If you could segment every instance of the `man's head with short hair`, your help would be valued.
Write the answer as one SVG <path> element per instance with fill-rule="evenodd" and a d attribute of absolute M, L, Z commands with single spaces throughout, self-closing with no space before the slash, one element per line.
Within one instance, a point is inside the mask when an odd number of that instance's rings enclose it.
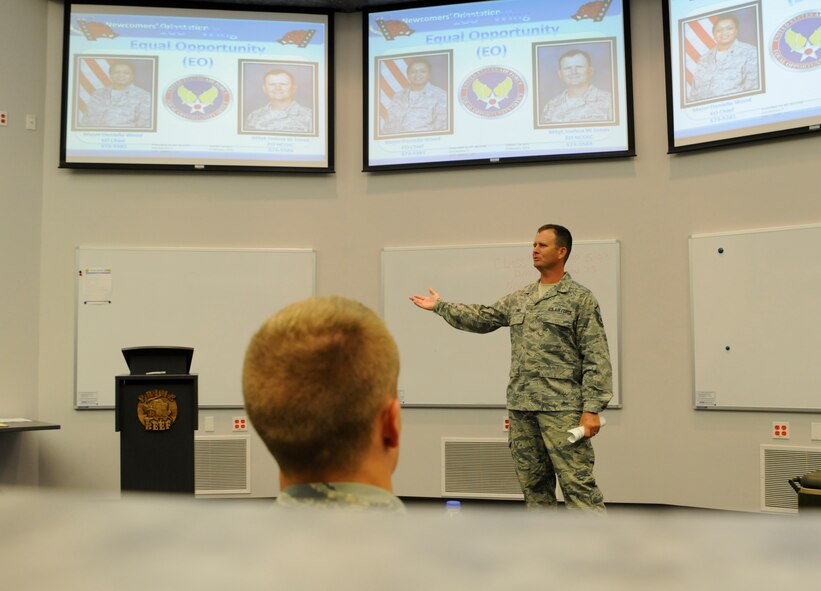
<path fill-rule="evenodd" d="M 571 233 L 566 227 L 555 224 L 544 224 L 537 231 L 538 234 L 546 230 L 553 230 L 556 238 L 555 243 L 557 247 L 561 248 L 563 247 L 567 249 L 566 255 L 563 261 L 566 263 L 571 253 L 573 241 Z"/>
<path fill-rule="evenodd" d="M 586 63 L 587 67 L 592 67 L 592 59 L 588 52 L 578 49 L 572 49 L 565 52 L 560 56 L 559 61 L 559 65 L 561 69 L 562 62 L 569 58 L 576 56 L 582 56 Z"/>
<path fill-rule="evenodd" d="M 276 104 L 283 104 L 291 102 L 297 90 L 297 85 L 292 73 L 283 69 L 273 69 L 266 72 L 263 76 L 263 82 L 262 87 L 264 94 L 268 97 L 270 102 Z"/>
<path fill-rule="evenodd" d="M 270 76 L 275 76 L 282 75 L 287 76 L 290 80 L 291 84 L 296 84 L 293 74 L 287 70 L 283 69 L 279 69 L 275 68 L 267 71 L 263 76 L 263 81 Z"/>
<path fill-rule="evenodd" d="M 387 471 L 388 483 L 398 457 L 399 411 L 397 388 L 399 365 L 398 349 L 384 322 L 366 306 L 343 297 L 323 297 L 304 300 L 288 306 L 267 320 L 252 339 L 246 352 L 243 375 L 243 390 L 247 412 L 255 428 L 278 463 L 282 473 L 291 482 L 326 482 L 332 475 L 356 473 L 375 451 L 381 472 Z"/>
<path fill-rule="evenodd" d="M 567 88 L 570 93 L 576 91 L 581 92 L 587 89 L 591 82 L 593 74 L 592 60 L 590 55 L 585 51 L 577 49 L 572 49 L 562 54 L 559 59 L 559 66 L 558 75 Z"/>

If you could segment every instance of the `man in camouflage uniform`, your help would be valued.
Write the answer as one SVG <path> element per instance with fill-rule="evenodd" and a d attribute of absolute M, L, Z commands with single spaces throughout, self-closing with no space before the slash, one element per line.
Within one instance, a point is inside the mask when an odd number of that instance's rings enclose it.
<path fill-rule="evenodd" d="M 152 121 L 152 103 L 150 93 L 145 90 L 134 85 L 135 72 L 134 65 L 127 61 L 116 61 L 109 66 L 109 77 L 112 85 L 95 90 L 90 98 L 80 121 L 81 127 L 118 128 L 150 128 Z"/>
<path fill-rule="evenodd" d="M 383 126 L 382 132 L 386 134 L 424 132 L 444 130 L 448 130 L 448 97 L 446 91 L 430 83 L 431 66 L 428 61 L 419 59 L 412 62 L 406 69 L 409 86 L 396 93 L 390 101 L 387 118 Z"/>
<path fill-rule="evenodd" d="M 288 306 L 267 320 L 252 339 L 246 352 L 243 374 L 243 389 L 245 404 L 250 420 L 279 465 L 281 491 L 277 504 L 284 506 L 318 506 L 336 508 L 377 508 L 390 511 L 404 511 L 403 503 L 392 494 L 391 476 L 397 464 L 400 432 L 400 404 L 397 397 L 399 362 L 398 349 L 384 322 L 364 305 L 341 297 L 309 298 Z"/>
<path fill-rule="evenodd" d="M 246 119 L 246 129 L 254 131 L 305 133 L 313 132 L 313 117 L 312 110 L 298 103 L 293 99 L 297 91 L 297 86 L 293 77 L 290 72 L 283 70 L 270 70 L 263 78 L 263 84 L 262 88 L 269 100 L 267 104 L 249 113 Z"/>
<path fill-rule="evenodd" d="M 512 360 L 507 396 L 507 405 L 510 421 L 509 444 L 518 478 L 528 507 L 553 507 L 557 505 L 555 490 L 557 478 L 567 506 L 599 512 L 605 511 L 602 495 L 593 476 L 594 454 L 590 439 L 598 433 L 601 423 L 598 415 L 612 398 L 612 374 L 607 341 L 597 301 L 589 290 L 574 281 L 563 269 L 572 248 L 572 236 L 565 227 L 549 224 L 539 228 L 533 247 L 533 265 L 540 273 L 540 280 L 502 298 L 491 306 L 458 304 L 441 301 L 439 294 L 432 289 L 429 296 L 415 295 L 410 298 L 418 307 L 433 311 L 454 327 L 471 332 L 486 333 L 505 326 L 510 327 Z M 577 443 L 569 443 L 567 431 L 578 426 L 584 426 L 585 438 Z"/>
<path fill-rule="evenodd" d="M 572 123 L 603 122 L 612 121 L 612 93 L 599 89 L 591 84 L 593 69 L 589 54 L 580 50 L 571 50 L 564 53 L 559 60 L 559 77 L 565 85 L 565 90 L 546 104 L 543 109 L 542 116 L 542 123 Z"/>
<path fill-rule="evenodd" d="M 717 45 L 701 57 L 693 75 L 693 82 L 690 87 L 689 97 L 692 101 L 723 97 L 759 89 L 758 52 L 754 46 L 738 40 L 738 20 L 730 15 L 720 16 L 713 26 L 713 37 Z"/>

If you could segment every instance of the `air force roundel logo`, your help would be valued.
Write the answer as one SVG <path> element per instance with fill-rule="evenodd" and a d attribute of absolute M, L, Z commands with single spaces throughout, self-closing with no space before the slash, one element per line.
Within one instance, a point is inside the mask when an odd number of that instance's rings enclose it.
<path fill-rule="evenodd" d="M 504 116 L 516 109 L 523 102 L 526 92 L 526 85 L 522 76 L 513 70 L 502 66 L 490 66 L 478 70 L 469 75 L 461 86 L 459 97 L 461 104 L 470 112 L 480 117 L 493 118 Z"/>
<path fill-rule="evenodd" d="M 786 68 L 799 71 L 809 71 L 821 66 L 821 12 L 813 11 L 800 14 L 790 19 L 781 26 L 774 35 L 770 47 L 773 58 Z"/>
<path fill-rule="evenodd" d="M 215 118 L 227 110 L 232 101 L 232 95 L 226 86 L 214 79 L 202 76 L 191 76 L 176 81 L 170 85 L 164 94 L 164 103 L 174 114 L 191 121 L 201 121 Z"/>

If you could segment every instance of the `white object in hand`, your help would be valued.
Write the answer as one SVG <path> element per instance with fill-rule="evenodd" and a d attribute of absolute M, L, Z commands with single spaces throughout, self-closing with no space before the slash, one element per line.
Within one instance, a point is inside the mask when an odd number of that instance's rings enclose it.
<path fill-rule="evenodd" d="M 567 438 L 570 443 L 575 443 L 582 439 L 585 435 L 585 430 L 583 426 L 579 426 L 567 431 L 570 433 L 570 437 Z M 606 424 L 606 419 L 600 416 L 600 425 L 603 426 Z"/>

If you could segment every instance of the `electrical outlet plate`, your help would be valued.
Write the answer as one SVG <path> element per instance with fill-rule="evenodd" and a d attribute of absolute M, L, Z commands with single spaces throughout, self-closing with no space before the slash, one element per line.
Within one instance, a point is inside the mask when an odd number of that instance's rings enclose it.
<path fill-rule="evenodd" d="M 510 427 L 510 421 L 508 416 L 504 416 L 503 419 L 503 431 L 508 432 Z"/>
<path fill-rule="evenodd" d="M 790 427 L 789 422 L 781 421 L 776 421 L 772 423 L 772 438 L 777 439 L 790 439 Z"/>
<path fill-rule="evenodd" d="M 234 417 L 232 420 L 233 431 L 239 431 L 243 432 L 247 431 L 247 417 Z"/>

